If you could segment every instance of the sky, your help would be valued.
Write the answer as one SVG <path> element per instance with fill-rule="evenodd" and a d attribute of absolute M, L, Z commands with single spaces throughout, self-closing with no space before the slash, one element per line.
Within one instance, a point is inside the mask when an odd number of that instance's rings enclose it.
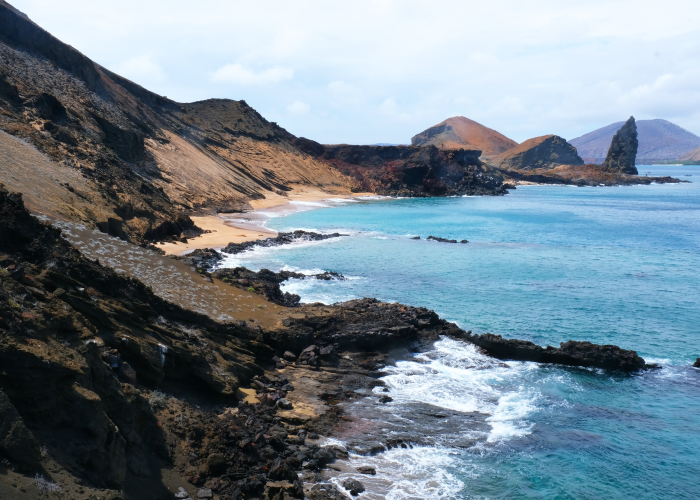
<path fill-rule="evenodd" d="M 215 0 L 9 0 L 35 22 L 98 63 L 159 94 L 183 103 L 216 97 L 242 100 L 292 133 L 327 144 L 409 143 L 412 136 L 450 117 L 464 115 L 519 142 L 532 137 L 555 133 L 569 140 L 632 115 L 639 119 L 665 118 L 700 136 L 700 0 L 601 0 L 433 1 L 391 0 L 332 2 L 325 0 L 259 1 Z"/>

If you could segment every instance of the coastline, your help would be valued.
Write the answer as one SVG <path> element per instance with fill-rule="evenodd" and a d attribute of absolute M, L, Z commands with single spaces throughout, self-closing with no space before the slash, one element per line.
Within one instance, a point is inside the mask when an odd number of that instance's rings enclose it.
<path fill-rule="evenodd" d="M 319 190 L 308 189 L 291 192 L 285 197 L 276 194 L 262 200 L 254 200 L 250 202 L 253 210 L 249 212 L 204 216 L 192 216 L 191 219 L 195 222 L 196 226 L 208 232 L 196 237 L 188 239 L 186 243 L 178 242 L 159 243 L 155 245 L 166 253 L 180 256 L 197 249 L 212 248 L 216 249 L 224 247 L 231 243 L 239 243 L 277 236 L 277 232 L 266 228 L 260 223 L 265 218 L 264 213 L 291 213 L 296 211 L 288 206 L 294 202 L 303 203 L 318 203 L 326 200 L 359 198 L 373 195 L 373 193 L 348 193 L 342 194 L 330 193 Z M 242 223 L 240 219 L 248 219 Z"/>

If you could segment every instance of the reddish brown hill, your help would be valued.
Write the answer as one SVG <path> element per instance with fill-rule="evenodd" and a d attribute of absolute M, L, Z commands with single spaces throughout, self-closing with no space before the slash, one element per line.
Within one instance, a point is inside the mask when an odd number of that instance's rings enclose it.
<path fill-rule="evenodd" d="M 418 134 L 411 139 L 412 145 L 417 146 L 434 145 L 440 148 L 449 149 L 477 149 L 481 151 L 483 156 L 488 157 L 500 154 L 515 147 L 518 143 L 496 131 L 465 117 L 457 116 L 448 119 Z"/>
<path fill-rule="evenodd" d="M 555 135 L 547 135 L 527 140 L 516 147 L 491 159 L 489 163 L 497 168 L 509 170 L 525 170 L 541 168 L 552 168 L 559 165 L 582 165 L 583 161 L 578 155 L 576 149 L 562 138 Z"/>

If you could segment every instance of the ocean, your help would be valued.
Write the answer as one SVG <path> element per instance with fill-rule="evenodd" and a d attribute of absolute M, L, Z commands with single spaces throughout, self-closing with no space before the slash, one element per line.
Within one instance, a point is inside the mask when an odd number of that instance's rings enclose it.
<path fill-rule="evenodd" d="M 630 374 L 520 362 L 501 362 L 480 354 L 473 346 L 450 339 L 440 340 L 431 351 L 418 353 L 385 369 L 384 381 L 394 401 L 380 406 L 370 396 L 364 404 L 350 404 L 347 410 L 357 420 L 356 433 L 371 425 L 414 445 L 394 448 L 372 456 L 353 455 L 353 462 L 377 466 L 377 476 L 356 476 L 369 487 L 363 498 L 415 499 L 514 498 L 581 499 L 700 499 L 700 370 L 692 367 L 700 351 L 700 167 L 639 166 L 640 172 L 679 177 L 690 184 L 610 187 L 522 186 L 503 197 L 403 199 L 374 198 L 293 204 L 294 211 L 268 213 L 265 226 L 279 231 L 299 229 L 348 234 L 337 239 L 255 250 L 229 257 L 223 266 L 243 265 L 252 269 L 289 269 L 303 272 L 336 271 L 347 277 L 348 281 L 292 280 L 283 289 L 300 294 L 302 301 L 331 303 L 363 297 L 427 307 L 466 330 L 528 340 L 544 346 L 577 339 L 635 350 L 649 362 L 660 363 L 662 369 Z M 467 245 L 425 241 L 428 235 L 470 241 Z M 341 442 L 353 436 L 337 436 Z"/>

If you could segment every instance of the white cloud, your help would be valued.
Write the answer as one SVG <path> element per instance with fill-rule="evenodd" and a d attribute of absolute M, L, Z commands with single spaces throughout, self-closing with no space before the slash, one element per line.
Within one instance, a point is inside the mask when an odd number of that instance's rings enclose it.
<path fill-rule="evenodd" d="M 243 85 L 267 85 L 279 83 L 288 80 L 292 79 L 294 74 L 293 69 L 280 67 L 272 67 L 259 72 L 254 71 L 246 68 L 240 64 L 226 64 L 217 70 L 211 77 L 211 82 L 222 83 L 229 83 Z"/>
<path fill-rule="evenodd" d="M 310 110 L 310 106 L 309 105 L 297 100 L 286 108 L 289 114 L 300 116 L 308 114 Z"/>
<path fill-rule="evenodd" d="M 143 84 L 144 81 L 150 83 L 164 80 L 166 77 L 161 67 L 152 55 L 145 54 L 130 58 L 115 65 L 110 68 L 114 72 L 135 82 Z"/>

